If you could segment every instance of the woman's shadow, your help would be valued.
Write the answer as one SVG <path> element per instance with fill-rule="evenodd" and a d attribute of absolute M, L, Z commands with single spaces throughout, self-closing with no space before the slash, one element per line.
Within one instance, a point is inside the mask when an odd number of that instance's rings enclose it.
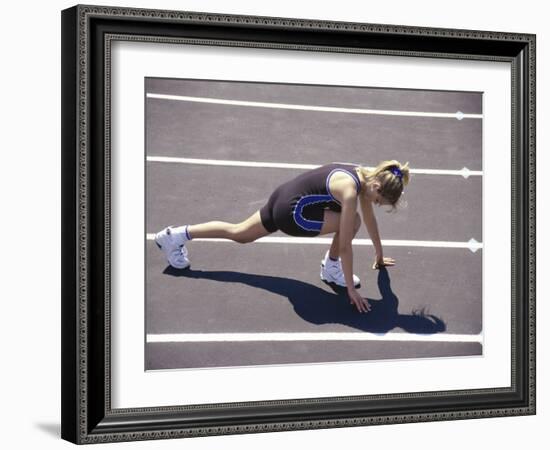
<path fill-rule="evenodd" d="M 378 275 L 377 283 L 382 299 L 367 299 L 372 307 L 369 313 L 360 314 L 350 302 L 344 289 L 333 288 L 334 293 L 329 292 L 317 286 L 297 280 L 287 278 L 253 274 L 231 271 L 178 270 L 169 266 L 163 273 L 170 275 L 187 278 L 204 279 L 227 283 L 240 283 L 267 291 L 287 298 L 293 306 L 297 314 L 304 320 L 316 325 L 337 323 L 363 331 L 374 333 L 385 333 L 395 328 L 400 328 L 407 332 L 419 334 L 431 334 L 445 331 L 446 327 L 445 323 L 439 318 L 423 311 L 413 311 L 409 314 L 399 314 L 398 309 L 399 300 L 391 288 L 389 273 L 386 268 L 380 268 Z"/>

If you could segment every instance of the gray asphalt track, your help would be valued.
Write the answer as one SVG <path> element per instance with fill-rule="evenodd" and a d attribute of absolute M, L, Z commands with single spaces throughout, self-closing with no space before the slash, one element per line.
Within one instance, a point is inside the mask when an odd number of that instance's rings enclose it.
<path fill-rule="evenodd" d="M 384 272 L 370 269 L 373 258 L 372 247 L 356 247 L 354 251 L 354 267 L 362 282 L 361 292 L 372 301 L 373 313 L 361 315 L 349 303 L 343 293 L 337 293 L 319 280 L 319 265 L 326 249 L 323 245 L 211 243 L 203 241 L 189 243 L 188 247 L 192 257 L 191 270 L 178 270 L 167 268 L 164 258 L 152 242 L 148 247 L 148 303 L 147 307 L 148 331 L 154 334 L 168 333 L 235 332 L 331 332 L 339 330 L 381 332 L 390 331 L 420 333 L 443 331 L 459 334 L 477 334 L 481 332 L 480 274 L 477 269 L 481 261 L 481 253 L 472 254 L 468 249 L 453 250 L 453 257 L 449 259 L 449 250 L 436 248 L 416 248 L 388 247 L 385 251 L 400 263 Z M 445 323 L 445 330 L 413 314 L 422 310 Z M 198 293 L 200 301 L 188 301 Z"/>
<path fill-rule="evenodd" d="M 296 104 L 315 106 L 331 106 L 347 108 L 364 108 L 384 110 L 415 111 L 426 111 L 452 113 L 460 111 L 466 114 L 480 114 L 482 110 L 482 98 L 479 92 L 467 92 L 388 89 L 380 88 L 358 89 L 354 87 L 338 86 L 326 86 L 233 82 L 152 78 L 147 78 L 146 83 L 146 91 L 152 93 L 175 95 L 184 95 L 200 97 L 261 102 Z"/>
<path fill-rule="evenodd" d="M 245 219 L 263 206 L 271 193 L 277 186 L 303 172 L 298 170 L 264 168 L 260 169 L 159 163 L 152 162 L 147 165 L 148 180 L 147 191 L 147 231 L 159 230 L 170 224 L 191 223 L 200 223 L 212 220 L 239 222 Z M 482 179 L 478 176 L 465 179 L 460 176 L 436 175 L 414 175 L 403 196 L 404 203 L 394 212 L 388 212 L 389 207 L 375 207 L 381 235 L 384 239 L 443 240 L 467 242 L 471 238 L 482 241 L 482 208 L 481 199 Z M 362 227 L 357 237 L 367 238 L 366 230 Z M 239 205 L 230 209 L 225 205 Z"/>
<path fill-rule="evenodd" d="M 481 170 L 480 146 L 482 134 L 481 120 L 475 119 L 462 119 L 385 116 L 259 108 L 181 102 L 158 99 L 148 99 L 148 135 L 147 146 L 149 155 L 182 156 L 193 158 L 271 162 L 290 162 L 310 164 L 323 163 L 330 154 L 330 161 L 354 162 L 367 165 L 375 165 L 388 156 L 404 162 L 409 161 L 413 167 L 458 170 L 466 167 L 471 170 Z"/>
<path fill-rule="evenodd" d="M 398 264 L 388 270 L 372 271 L 373 247 L 354 247 L 354 266 L 363 283 L 360 292 L 370 300 L 374 309 L 368 314 L 358 314 L 342 292 L 335 292 L 319 280 L 319 262 L 328 247 L 319 244 L 194 242 L 188 244 L 193 268 L 185 271 L 172 270 L 152 241 L 146 243 L 146 332 L 151 335 L 199 333 L 319 333 L 330 332 L 425 335 L 477 335 L 482 332 L 482 250 L 411 247 L 384 247 L 385 255 L 395 257 Z M 410 160 L 412 168 L 481 170 L 482 162 L 481 120 L 380 116 L 257 108 L 148 99 L 146 103 L 146 155 L 251 161 L 316 164 L 345 160 L 374 166 L 380 159 Z M 275 187 L 303 171 L 294 169 L 253 168 L 146 162 L 146 232 L 153 233 L 168 225 L 221 220 L 237 223 L 261 208 Z M 482 347 L 478 342 L 325 341 L 313 342 L 258 342 L 146 343 L 146 369 L 159 369 L 481 355 Z M 481 93 L 444 92 L 152 79 L 146 79 L 146 92 L 237 100 L 409 111 L 481 113 Z M 406 206 L 390 214 L 382 207 L 375 209 L 382 239 L 467 242 L 472 238 L 482 243 L 482 176 L 414 175 L 404 194 Z M 363 226 L 357 237 L 368 239 Z M 284 237 L 279 231 L 272 236 Z"/>
<path fill-rule="evenodd" d="M 147 367 L 157 370 L 193 368 L 249 366 L 260 365 L 317 363 L 334 361 L 343 362 L 410 358 L 412 353 L 417 358 L 455 356 L 468 356 L 481 354 L 481 345 L 477 343 L 424 343 L 420 348 L 417 343 L 399 342 L 391 347 L 382 342 L 372 342 L 340 341 L 338 342 L 314 342 L 230 343 L 195 343 L 189 344 L 167 343 L 150 343 L 147 355 Z M 341 354 L 344 347 L 345 353 Z"/>

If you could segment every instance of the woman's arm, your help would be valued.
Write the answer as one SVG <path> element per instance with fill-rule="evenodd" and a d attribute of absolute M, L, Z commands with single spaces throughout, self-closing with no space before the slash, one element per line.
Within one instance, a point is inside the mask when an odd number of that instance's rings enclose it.
<path fill-rule="evenodd" d="M 371 309 L 368 301 L 362 297 L 354 287 L 353 278 L 353 261 L 352 240 L 354 236 L 354 229 L 357 206 L 357 195 L 354 187 L 343 192 L 341 204 L 342 209 L 340 218 L 339 237 L 339 250 L 345 282 L 346 283 L 348 295 L 351 301 L 357 308 L 361 312 L 367 312 Z"/>
<path fill-rule="evenodd" d="M 360 198 L 360 203 L 363 216 L 363 220 L 365 224 L 368 233 L 373 243 L 375 249 L 376 257 L 376 261 L 383 261 L 383 251 L 380 239 L 377 222 L 374 213 L 371 202 L 362 196 Z"/>
<path fill-rule="evenodd" d="M 339 249 L 346 286 L 350 287 L 354 287 L 353 278 L 353 263 L 352 240 L 354 236 L 354 232 L 355 214 L 357 206 L 357 195 L 351 190 L 345 192 L 341 204 L 342 209 L 341 211 L 339 231 Z"/>
<path fill-rule="evenodd" d="M 376 218 L 372 209 L 372 204 L 365 198 L 361 196 L 361 209 L 363 212 L 363 222 L 364 222 L 370 237 L 374 246 L 374 250 L 376 254 L 372 268 L 374 269 L 378 269 L 383 266 L 391 266 L 395 265 L 395 259 L 391 258 L 384 258 L 384 254 L 382 250 L 382 244 L 380 241 L 380 235 L 378 232 L 378 225 L 376 222 Z"/>

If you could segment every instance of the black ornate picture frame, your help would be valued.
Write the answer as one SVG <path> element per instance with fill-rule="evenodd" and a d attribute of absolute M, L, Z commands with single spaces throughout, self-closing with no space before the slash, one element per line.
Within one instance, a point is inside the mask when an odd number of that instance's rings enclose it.
<path fill-rule="evenodd" d="M 525 34 L 354 23 L 87 6 L 76 6 L 62 12 L 62 438 L 78 444 L 356 426 L 535 414 L 535 35 Z M 188 44 L 271 49 L 506 62 L 511 65 L 511 136 L 511 237 L 512 263 L 511 386 L 482 389 L 231 403 L 126 409 L 113 409 L 111 401 L 111 331 L 111 266 L 110 195 L 111 171 L 110 84 L 111 44 L 116 41 L 132 41 Z"/>

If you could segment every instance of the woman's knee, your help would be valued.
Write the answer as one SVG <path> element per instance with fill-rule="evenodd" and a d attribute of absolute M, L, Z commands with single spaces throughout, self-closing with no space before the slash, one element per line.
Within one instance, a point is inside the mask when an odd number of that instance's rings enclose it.
<path fill-rule="evenodd" d="M 258 234 L 257 230 L 246 221 L 238 224 L 235 224 L 231 227 L 230 234 L 232 240 L 236 242 L 244 244 L 249 243 L 255 241 L 258 237 L 262 237 Z"/>
<path fill-rule="evenodd" d="M 246 243 L 251 242 L 246 234 L 246 230 L 243 228 L 241 224 L 233 224 L 228 231 L 229 237 L 232 240 L 239 243 Z"/>
<path fill-rule="evenodd" d="M 357 232 L 358 231 L 360 227 L 362 222 L 361 219 L 360 215 L 357 211 L 356 213 L 355 220 L 355 232 Z"/>
<path fill-rule="evenodd" d="M 245 235 L 239 235 L 233 240 L 236 242 L 243 244 L 250 243 L 254 241 L 255 239 L 252 237 Z"/>

